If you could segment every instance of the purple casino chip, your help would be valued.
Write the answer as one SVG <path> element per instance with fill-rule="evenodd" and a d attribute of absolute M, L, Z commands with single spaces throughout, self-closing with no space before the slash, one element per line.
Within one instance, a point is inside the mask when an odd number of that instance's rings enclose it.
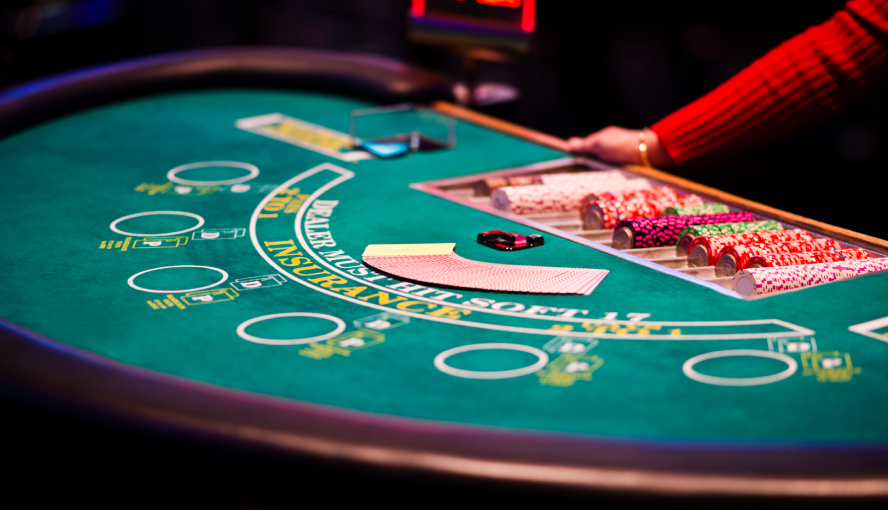
<path fill-rule="evenodd" d="M 690 216 L 668 216 L 621 221 L 615 229 L 612 246 L 618 249 L 642 248 L 675 245 L 678 241 L 679 233 L 686 227 L 692 225 L 742 222 L 755 221 L 753 214 L 744 210 L 736 212 Z"/>

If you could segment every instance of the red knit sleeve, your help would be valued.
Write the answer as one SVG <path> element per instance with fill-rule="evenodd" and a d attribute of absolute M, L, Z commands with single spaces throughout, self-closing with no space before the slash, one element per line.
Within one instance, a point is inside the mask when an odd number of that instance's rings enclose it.
<path fill-rule="evenodd" d="M 677 165 L 710 162 L 748 151 L 800 131 L 873 94 L 886 82 L 888 71 L 888 0 L 851 0 L 827 22 L 813 27 L 785 42 L 708 94 L 668 116 L 652 126 L 664 147 Z"/>

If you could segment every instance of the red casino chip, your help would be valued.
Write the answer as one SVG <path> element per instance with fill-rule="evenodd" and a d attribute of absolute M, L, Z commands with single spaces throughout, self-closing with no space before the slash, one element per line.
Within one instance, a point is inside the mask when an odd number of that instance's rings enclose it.
<path fill-rule="evenodd" d="M 666 186 L 661 186 L 650 189 L 629 190 L 621 191 L 609 191 L 598 194 L 590 194 L 583 202 L 588 203 L 598 201 L 611 201 L 648 200 L 654 200 L 668 198 L 676 198 L 680 195 L 674 190 Z"/>
<path fill-rule="evenodd" d="M 773 267 L 779 267 L 834 262 L 857 260 L 861 260 L 869 258 L 869 254 L 865 250 L 859 249 L 850 249 L 852 250 L 825 251 L 802 253 L 778 253 L 751 257 L 748 266 L 750 268 Z"/>
<path fill-rule="evenodd" d="M 579 182 L 575 184 L 545 185 L 515 186 L 502 187 L 494 191 L 491 196 L 491 202 L 494 207 L 499 210 L 521 215 L 560 212 L 573 212 L 581 210 L 583 199 L 589 195 L 618 190 L 647 189 L 652 187 L 648 180 L 640 179 L 631 179 L 609 183 L 593 183 Z"/>
<path fill-rule="evenodd" d="M 587 204 L 582 211 L 583 229 L 589 230 L 614 229 L 620 221 L 626 220 L 659 217 L 666 208 L 697 204 L 702 203 L 702 199 L 695 195 L 682 195 L 656 190 L 636 190 L 631 192 L 603 194 L 604 197 L 611 196 L 615 199 L 601 199 Z M 637 198 L 620 199 L 627 196 Z"/>
<path fill-rule="evenodd" d="M 592 202 L 584 209 L 583 222 L 585 230 L 613 229 L 621 219 L 631 219 L 646 218 L 658 216 L 657 209 L 652 201 L 644 200 L 629 200 L 625 201 L 613 200 Z"/>
<path fill-rule="evenodd" d="M 608 191 L 596 194 L 590 194 L 584 198 L 581 211 L 583 210 L 590 204 L 597 201 L 609 201 L 652 200 L 656 201 L 661 200 L 677 200 L 681 197 L 689 197 L 695 195 L 681 195 L 675 190 L 667 186 L 659 186 L 648 189 L 636 189 Z M 696 203 L 695 198 L 690 200 Z"/>
<path fill-rule="evenodd" d="M 732 246 L 728 246 L 722 249 L 718 256 L 715 271 L 717 277 L 733 276 L 737 272 L 747 268 L 752 258 L 758 256 L 781 253 L 800 253 L 826 251 L 833 251 L 838 248 L 835 240 L 826 238 L 807 241 L 793 241 L 784 243 L 768 244 L 756 243 Z"/>
<path fill-rule="evenodd" d="M 691 267 L 712 266 L 716 264 L 720 253 L 726 247 L 752 243 L 761 244 L 773 244 L 794 241 L 805 240 L 809 241 L 815 238 L 805 230 L 794 229 L 792 230 L 777 230 L 757 232 L 749 232 L 737 234 L 730 234 L 696 237 L 690 242 L 688 254 L 688 265 Z"/>

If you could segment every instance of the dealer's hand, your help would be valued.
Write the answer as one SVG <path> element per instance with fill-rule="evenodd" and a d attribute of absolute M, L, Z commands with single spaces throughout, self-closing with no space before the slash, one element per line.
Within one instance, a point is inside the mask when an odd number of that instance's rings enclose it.
<path fill-rule="evenodd" d="M 610 126 L 583 138 L 576 137 L 570 138 L 568 142 L 571 152 L 595 156 L 604 161 L 619 164 L 643 164 L 639 150 L 639 130 L 630 130 L 614 126 Z M 647 129 L 645 140 L 651 165 L 658 168 L 667 168 L 674 166 L 668 154 L 662 146 L 654 130 Z"/>

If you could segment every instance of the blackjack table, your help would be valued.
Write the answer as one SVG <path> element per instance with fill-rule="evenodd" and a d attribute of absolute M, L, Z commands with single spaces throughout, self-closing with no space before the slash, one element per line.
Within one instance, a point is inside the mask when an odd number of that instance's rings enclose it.
<path fill-rule="evenodd" d="M 563 141 L 450 104 L 450 84 L 440 76 L 382 58 L 310 51 L 256 48 L 202 51 L 147 58 L 57 76 L 8 90 L 0 98 L 2 281 L 0 288 L 0 383 L 5 393 L 178 434 L 205 435 L 222 442 L 256 446 L 311 461 L 480 482 L 513 482 L 559 490 L 670 496 L 715 496 L 865 498 L 888 496 L 888 274 L 880 273 L 763 296 L 740 294 L 710 267 L 692 268 L 670 248 L 617 249 L 612 230 L 586 230 L 573 213 L 517 214 L 496 208 L 478 186 L 484 179 L 556 172 L 617 171 L 680 189 L 860 248 L 878 258 L 888 251 L 886 242 L 744 200 L 652 169 L 615 167 L 569 154 Z M 454 253 L 475 262 L 607 270 L 589 294 L 506 292 L 418 282 L 376 270 L 361 258 L 368 245 L 455 243 Z M 439 119 L 452 137 L 446 144 L 398 157 L 379 157 L 351 143 L 353 112 L 403 103 Z M 497 250 L 478 242 L 478 233 L 492 231 L 542 236 L 545 244 L 524 250 Z"/>

